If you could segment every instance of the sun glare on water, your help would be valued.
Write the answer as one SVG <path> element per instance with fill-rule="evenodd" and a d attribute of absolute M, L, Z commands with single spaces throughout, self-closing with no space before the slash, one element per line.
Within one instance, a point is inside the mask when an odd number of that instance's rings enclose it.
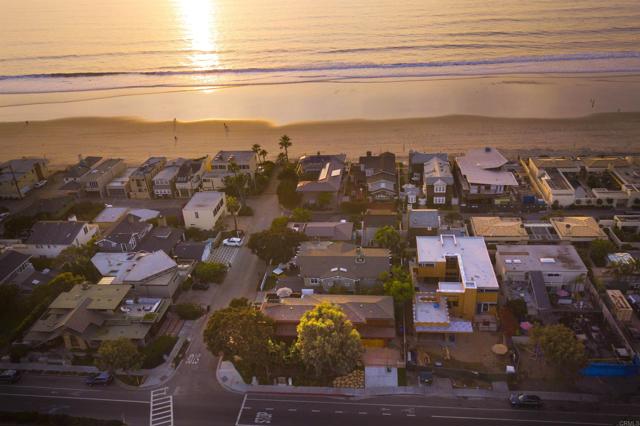
<path fill-rule="evenodd" d="M 190 47 L 191 53 L 190 57 L 191 64 L 194 69 L 210 69 L 219 67 L 219 57 L 218 53 L 219 47 L 217 43 L 216 12 L 217 6 L 215 0 L 176 0 L 176 8 L 181 21 L 184 39 L 190 41 Z"/>

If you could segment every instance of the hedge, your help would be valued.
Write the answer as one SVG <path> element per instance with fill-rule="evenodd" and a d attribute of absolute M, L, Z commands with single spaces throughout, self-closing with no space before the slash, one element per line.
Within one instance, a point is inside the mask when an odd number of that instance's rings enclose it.
<path fill-rule="evenodd" d="M 174 306 L 175 311 L 181 319 L 186 320 L 194 320 L 198 318 L 204 314 L 204 310 L 201 306 L 191 303 L 182 303 Z"/>
<path fill-rule="evenodd" d="M 141 352 L 143 356 L 143 361 L 142 368 L 147 369 L 154 368 L 160 365 L 164 362 L 164 355 L 168 355 L 170 353 L 178 339 L 177 337 L 165 335 L 159 337 L 142 349 Z"/>

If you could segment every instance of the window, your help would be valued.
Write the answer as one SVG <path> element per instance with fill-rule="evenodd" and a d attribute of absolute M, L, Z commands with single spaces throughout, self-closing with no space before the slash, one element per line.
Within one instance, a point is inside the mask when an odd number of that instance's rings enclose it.
<path fill-rule="evenodd" d="M 199 219 L 199 214 L 196 210 L 194 213 L 195 218 L 198 219 Z"/>
<path fill-rule="evenodd" d="M 312 285 L 316 285 L 320 284 L 320 282 L 319 278 L 310 278 L 310 284 Z"/>
<path fill-rule="evenodd" d="M 446 198 L 444 197 L 434 197 L 433 200 L 434 204 L 445 204 L 446 202 Z"/>
<path fill-rule="evenodd" d="M 435 185 L 434 188 L 434 192 L 437 193 L 445 193 L 446 191 L 446 186 L 444 185 Z"/>

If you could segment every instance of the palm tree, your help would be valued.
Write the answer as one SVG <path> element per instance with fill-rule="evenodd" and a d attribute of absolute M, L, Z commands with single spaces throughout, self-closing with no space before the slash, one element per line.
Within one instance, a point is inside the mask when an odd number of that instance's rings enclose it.
<path fill-rule="evenodd" d="M 251 149 L 254 154 L 259 158 L 260 157 L 261 145 L 256 143 L 257 144 L 253 144 Z"/>
<path fill-rule="evenodd" d="M 226 199 L 227 211 L 233 216 L 234 222 L 234 227 L 236 236 L 238 232 L 238 228 L 237 215 L 240 209 L 240 203 L 239 203 L 237 198 L 232 196 L 227 196 Z"/>
<path fill-rule="evenodd" d="M 289 137 L 285 134 L 280 138 L 279 143 L 280 148 L 284 150 L 284 156 L 287 162 L 289 161 L 288 154 L 288 149 L 292 144 Z"/>
<path fill-rule="evenodd" d="M 259 153 L 257 154 L 262 158 L 262 162 L 263 164 L 266 160 L 266 157 L 268 153 L 265 149 L 260 149 Z"/>

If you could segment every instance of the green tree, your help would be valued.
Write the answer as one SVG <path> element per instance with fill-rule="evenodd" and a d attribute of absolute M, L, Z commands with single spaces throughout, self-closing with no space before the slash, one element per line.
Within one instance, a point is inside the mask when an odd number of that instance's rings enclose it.
<path fill-rule="evenodd" d="M 297 327 L 297 339 L 294 345 L 293 349 L 305 367 L 310 372 L 318 379 L 330 380 L 338 376 L 347 374 L 354 370 L 360 361 L 364 350 L 362 344 L 359 333 L 353 326 L 339 306 L 326 303 L 321 303 L 313 309 L 306 312 L 302 317 Z"/>
<path fill-rule="evenodd" d="M 459 213 L 454 211 L 449 211 L 444 217 L 444 221 L 447 225 L 451 226 L 452 225 L 457 221 L 461 220 L 463 218 L 462 217 Z"/>
<path fill-rule="evenodd" d="M 259 157 L 262 159 L 262 163 L 263 165 L 266 161 L 266 158 L 268 154 L 268 151 L 264 149 L 260 149 L 259 153 Z"/>
<path fill-rule="evenodd" d="M 275 231 L 278 230 L 282 230 L 286 228 L 289 221 L 289 218 L 285 216 L 280 216 L 273 219 L 271 224 L 270 229 Z"/>
<path fill-rule="evenodd" d="M 218 283 L 218 284 L 223 282 L 227 271 L 227 266 L 221 263 L 215 262 L 199 262 L 196 266 L 193 273 L 195 279 L 202 282 L 209 282 Z"/>
<path fill-rule="evenodd" d="M 374 240 L 377 245 L 386 248 L 390 250 L 395 254 L 399 254 L 401 247 L 401 238 L 399 233 L 394 227 L 387 225 L 377 230 L 374 236 Z"/>
<path fill-rule="evenodd" d="M 288 152 L 288 148 L 291 147 L 292 143 L 289 137 L 286 134 L 280 137 L 279 144 L 280 149 L 284 151 L 284 158 L 287 163 L 289 162 Z"/>
<path fill-rule="evenodd" d="M 186 320 L 194 320 L 202 316 L 205 312 L 203 308 L 199 305 L 192 303 L 181 303 L 174 306 L 175 311 L 181 319 Z"/>
<path fill-rule="evenodd" d="M 383 284 L 385 294 L 394 298 L 396 305 L 404 308 L 407 303 L 413 300 L 415 292 L 413 284 L 410 275 L 399 266 L 394 266 L 390 273 L 383 273 L 381 277 Z"/>
<path fill-rule="evenodd" d="M 256 143 L 257 144 L 253 144 L 251 149 L 254 153 L 258 159 L 259 163 L 260 161 L 260 155 L 261 149 L 262 151 L 261 145 Z"/>
<path fill-rule="evenodd" d="M 301 194 L 296 191 L 297 187 L 297 182 L 293 180 L 286 179 L 280 181 L 277 187 L 277 191 L 278 199 L 279 203 L 286 208 L 292 209 L 298 206 L 301 200 Z"/>
<path fill-rule="evenodd" d="M 97 352 L 96 365 L 100 370 L 106 371 L 113 373 L 120 371 L 126 372 L 140 368 L 142 363 L 142 357 L 135 344 L 130 340 L 126 338 L 117 338 L 119 339 L 103 341 L 100 346 Z"/>
<path fill-rule="evenodd" d="M 607 255 L 616 251 L 616 247 L 611 241 L 602 239 L 598 239 L 592 241 L 590 245 L 590 256 L 594 264 L 599 267 L 603 267 L 606 266 L 607 260 Z"/>
<path fill-rule="evenodd" d="M 308 238 L 305 235 L 288 228 L 281 229 L 270 229 L 252 234 L 249 240 L 248 246 L 254 254 L 266 262 L 270 262 L 276 264 L 287 262 L 295 255 L 297 247 Z"/>
<path fill-rule="evenodd" d="M 236 366 L 240 366 L 242 370 L 249 371 L 247 379 L 254 375 L 269 378 L 273 366 L 278 364 L 272 364 L 273 357 L 275 326 L 273 320 L 251 306 L 234 302 L 233 306 L 214 312 L 210 317 L 204 332 L 204 340 L 210 352 L 215 355 L 222 354 L 224 360 L 232 360 Z"/>
<path fill-rule="evenodd" d="M 62 251 L 55 259 L 53 263 L 54 268 L 61 271 L 69 272 L 82 277 L 91 282 L 97 282 L 102 276 L 91 261 L 92 257 L 97 253 L 98 249 L 96 245 L 96 238 L 92 238 L 87 244 L 80 246 L 71 245 Z"/>
<path fill-rule="evenodd" d="M 49 283 L 42 285 L 36 287 L 30 296 L 30 303 L 35 306 L 40 303 L 50 304 L 59 294 L 69 291 L 75 286 L 83 283 L 86 281 L 84 277 L 72 274 L 73 273 L 65 272 L 59 274 L 50 281 Z"/>
<path fill-rule="evenodd" d="M 226 196 L 226 200 L 227 210 L 232 216 L 234 220 L 234 229 L 237 236 L 238 228 L 237 216 L 240 209 L 241 207 L 239 202 L 237 198 L 232 196 Z"/>
<path fill-rule="evenodd" d="M 586 365 L 587 359 L 583 343 L 578 340 L 572 330 L 562 324 L 557 324 L 546 326 L 537 326 L 533 328 L 531 336 L 534 343 L 540 347 L 546 360 L 549 365 L 554 367 L 559 375 L 567 376 L 571 377 L 577 375 L 580 369 Z"/>
<path fill-rule="evenodd" d="M 309 210 L 304 208 L 296 207 L 292 212 L 292 221 L 297 222 L 307 222 L 311 221 L 312 217 L 312 212 Z"/>
<path fill-rule="evenodd" d="M 250 176 L 247 174 L 241 171 L 240 166 L 232 160 L 228 162 L 227 170 L 233 174 L 224 178 L 224 182 L 227 189 L 230 190 L 228 195 L 233 195 L 237 196 L 242 208 L 246 205 L 246 191 L 247 187 L 250 182 Z"/>

